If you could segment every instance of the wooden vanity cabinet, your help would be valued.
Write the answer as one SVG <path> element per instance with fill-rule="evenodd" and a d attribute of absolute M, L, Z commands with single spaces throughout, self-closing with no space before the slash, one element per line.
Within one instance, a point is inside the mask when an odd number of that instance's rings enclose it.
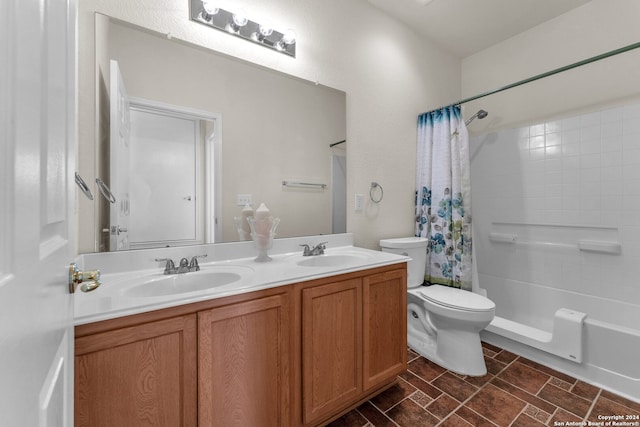
<path fill-rule="evenodd" d="M 323 425 L 389 386 L 406 367 L 406 264 L 397 264 L 259 291 L 77 326 L 75 342 L 75 426 L 107 426 L 312 426 Z"/>
<path fill-rule="evenodd" d="M 74 397 L 75 426 L 91 427 L 114 426 L 197 426 L 196 318 L 194 313 L 161 320 L 118 328 L 83 336 L 77 336 L 75 340 L 75 374 Z"/>
<path fill-rule="evenodd" d="M 336 277 L 299 285 L 296 293 L 301 300 L 299 313 L 301 344 L 299 348 L 301 355 L 301 412 L 297 422 L 307 426 L 321 425 L 369 398 L 394 382 L 397 375 L 407 369 L 406 321 L 406 264 L 401 264 Z"/>
<path fill-rule="evenodd" d="M 291 343 L 288 286 L 274 289 L 212 300 L 89 324 L 76 327 L 75 372 L 75 425 L 88 427 L 115 426 L 193 427 L 200 426 L 288 426 L 290 421 L 290 371 Z"/>
<path fill-rule="evenodd" d="M 361 278 L 357 278 L 302 289 L 302 362 L 303 412 L 305 425 L 331 415 L 346 402 L 355 400 L 362 392 L 362 295 Z"/>
<path fill-rule="evenodd" d="M 378 387 L 405 370 L 407 365 L 407 303 L 406 270 L 397 270 L 367 276 L 363 278 L 363 388 L 365 392 Z"/>
<path fill-rule="evenodd" d="M 198 426 L 288 426 L 290 419 L 289 389 L 290 331 L 288 294 L 280 294 L 198 312 Z"/>

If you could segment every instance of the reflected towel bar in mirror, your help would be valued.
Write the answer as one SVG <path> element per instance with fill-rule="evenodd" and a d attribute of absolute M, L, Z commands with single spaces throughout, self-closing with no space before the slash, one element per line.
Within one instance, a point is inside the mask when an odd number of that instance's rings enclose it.
<path fill-rule="evenodd" d="M 96 183 L 100 191 L 104 198 L 112 204 L 116 202 L 116 198 L 115 197 L 112 193 L 109 188 L 100 178 L 96 178 Z"/>
<path fill-rule="evenodd" d="M 326 189 L 327 185 L 326 184 L 314 183 L 299 182 L 293 181 L 289 181 L 283 180 L 282 182 L 282 186 L 287 187 L 300 187 L 313 188 L 317 188 Z"/>

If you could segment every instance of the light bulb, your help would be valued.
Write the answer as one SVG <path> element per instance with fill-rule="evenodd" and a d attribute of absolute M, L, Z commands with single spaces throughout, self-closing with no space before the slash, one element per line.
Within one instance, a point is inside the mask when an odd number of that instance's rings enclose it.
<path fill-rule="evenodd" d="M 233 14 L 233 21 L 236 26 L 241 27 L 245 26 L 247 24 L 248 20 L 246 13 L 243 9 L 237 9 Z"/>
<path fill-rule="evenodd" d="M 289 29 L 284 32 L 282 39 L 282 42 L 287 45 L 291 45 L 296 43 L 296 36 L 297 38 L 296 32 L 291 29 Z"/>
<path fill-rule="evenodd" d="M 267 24 L 259 24 L 258 27 L 258 31 L 255 32 L 251 34 L 251 39 L 260 42 L 264 42 L 265 38 L 269 36 L 273 33 L 273 29 L 270 23 L 265 23 Z"/>
<path fill-rule="evenodd" d="M 205 11 L 207 15 L 214 15 L 218 13 L 220 8 L 216 6 L 217 1 L 213 0 L 202 0 L 204 11 Z"/>
<path fill-rule="evenodd" d="M 266 37 L 267 37 L 273 33 L 273 29 L 271 25 L 268 23 L 266 24 L 260 24 L 259 27 L 259 32 L 263 38 Z"/>
<path fill-rule="evenodd" d="M 282 51 L 286 51 L 287 47 L 292 45 L 296 43 L 296 34 L 293 30 L 289 29 L 284 32 L 284 33 L 281 39 L 277 42 L 275 46 L 277 50 Z"/>

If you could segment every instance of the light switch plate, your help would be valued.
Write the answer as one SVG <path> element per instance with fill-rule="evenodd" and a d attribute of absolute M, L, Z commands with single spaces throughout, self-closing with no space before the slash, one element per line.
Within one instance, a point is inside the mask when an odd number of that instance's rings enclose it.
<path fill-rule="evenodd" d="M 362 194 L 355 194 L 354 205 L 354 210 L 357 211 L 361 211 L 363 210 L 364 202 L 364 195 Z"/>
<path fill-rule="evenodd" d="M 252 195 L 250 194 L 237 194 L 237 206 L 244 206 L 248 204 L 251 205 L 252 203 Z"/>

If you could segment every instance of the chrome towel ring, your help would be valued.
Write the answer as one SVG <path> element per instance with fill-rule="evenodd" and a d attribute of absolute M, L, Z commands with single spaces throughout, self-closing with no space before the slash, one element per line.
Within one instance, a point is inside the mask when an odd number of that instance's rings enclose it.
<path fill-rule="evenodd" d="M 380 203 L 382 200 L 384 195 L 382 186 L 376 182 L 372 182 L 371 184 L 370 191 L 369 196 L 370 194 L 370 199 L 375 203 Z M 377 195 L 374 194 L 376 189 L 379 189 L 379 194 Z"/>

